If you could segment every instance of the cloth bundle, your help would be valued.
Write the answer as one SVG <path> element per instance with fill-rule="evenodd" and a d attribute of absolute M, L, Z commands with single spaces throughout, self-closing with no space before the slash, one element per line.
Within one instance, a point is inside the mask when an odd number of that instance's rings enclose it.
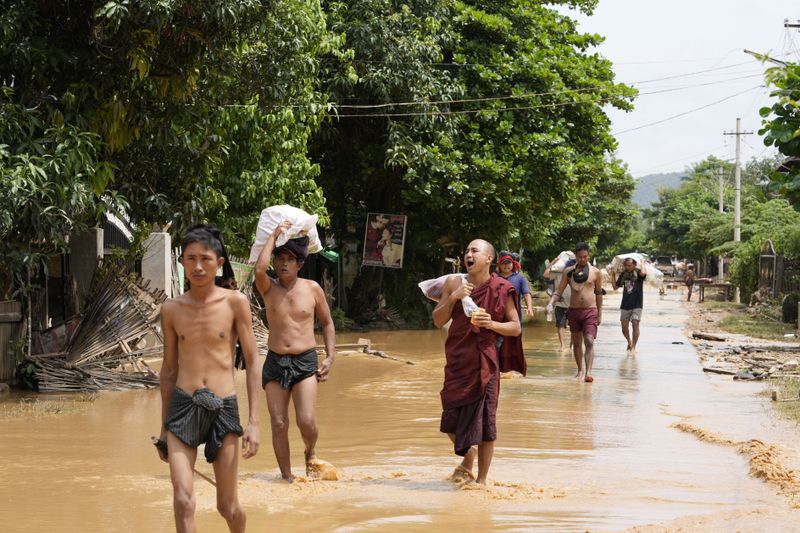
<path fill-rule="evenodd" d="M 317 253 L 323 248 L 317 232 L 316 224 L 318 219 L 317 215 L 311 215 L 300 209 L 289 205 L 275 205 L 262 210 L 258 223 L 255 242 L 251 248 L 249 262 L 253 263 L 257 260 L 267 241 L 280 223 L 286 220 L 290 221 L 292 225 L 276 239 L 275 247 L 277 248 L 285 244 L 291 239 L 308 237 L 308 253 Z"/>

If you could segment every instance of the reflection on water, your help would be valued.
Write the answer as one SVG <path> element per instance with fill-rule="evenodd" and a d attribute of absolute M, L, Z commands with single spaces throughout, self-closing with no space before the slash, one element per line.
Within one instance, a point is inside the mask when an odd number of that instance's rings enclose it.
<path fill-rule="evenodd" d="M 612 297 L 596 344 L 595 383 L 589 385 L 573 379 L 575 367 L 571 354 L 557 354 L 556 332 L 551 323 L 528 322 L 523 339 L 530 370 L 527 378 L 502 379 L 496 454 L 489 477 L 495 484 L 487 490 L 465 490 L 445 480 L 457 463 L 448 439 L 438 432 L 444 335 L 441 331 L 369 332 L 374 347 L 417 363 L 411 366 L 359 353 L 337 358 L 330 381 L 319 388 L 318 416 L 320 431 L 319 456 L 337 465 L 341 481 L 282 483 L 271 451 L 267 410 L 262 397 L 261 453 L 240 465 L 240 496 L 248 514 L 251 530 L 418 531 L 546 529 L 573 531 L 577 529 L 610 530 L 735 508 L 772 505 L 773 489 L 747 477 L 746 460 L 670 428 L 677 416 L 709 416 L 737 401 L 723 395 L 700 372 L 691 346 L 670 344 L 681 339 L 682 306 L 675 301 L 650 299 L 643 322 L 638 356 L 626 356 Z M 158 432 L 161 406 L 158 391 L 101 394 L 84 409 L 56 416 L 0 421 L 0 477 L 2 517 L 14 517 L 12 531 L 171 531 L 171 489 L 166 465 L 159 461 L 148 437 Z M 224 521 L 216 514 L 213 487 L 198 477 L 195 482 L 198 499 L 198 523 L 202 531 L 224 531 Z M 295 474 L 301 474 L 302 445 L 296 428 L 290 429 Z M 242 417 L 247 419 L 243 373 L 237 377 Z M 354 342 L 362 333 L 338 335 L 338 343 Z M 736 420 L 739 431 L 747 432 L 748 419 Z M 197 469 L 210 475 L 211 467 L 199 460 Z"/>

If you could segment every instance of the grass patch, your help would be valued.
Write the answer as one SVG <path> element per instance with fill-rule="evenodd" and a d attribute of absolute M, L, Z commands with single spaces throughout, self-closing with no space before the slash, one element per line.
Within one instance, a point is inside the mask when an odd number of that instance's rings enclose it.
<path fill-rule="evenodd" d="M 747 308 L 744 304 L 727 301 L 720 301 L 706 300 L 698 304 L 705 309 L 716 310 L 739 310 Z"/>
<path fill-rule="evenodd" d="M 747 315 L 731 315 L 721 319 L 719 323 L 719 327 L 729 332 L 747 335 L 753 337 L 771 340 L 791 341 L 797 341 L 797 337 L 784 337 L 784 335 L 796 332 L 793 324 L 785 324 L 781 322 L 758 316 L 754 317 Z"/>
<path fill-rule="evenodd" d="M 800 398 L 800 377 L 796 378 L 790 377 L 779 377 L 770 380 L 773 390 L 777 392 L 777 399 L 795 399 Z M 785 416 L 796 423 L 800 424 L 800 399 L 796 401 L 783 401 L 773 402 L 777 409 Z M 770 395 L 770 390 L 766 392 Z"/>
<path fill-rule="evenodd" d="M 777 306 L 758 306 L 754 308 L 746 308 L 742 305 L 740 309 L 730 308 L 730 315 L 722 317 L 718 324 L 720 328 L 732 333 L 736 333 L 764 339 L 794 342 L 799 340 L 795 337 L 785 337 L 785 335 L 795 333 L 795 323 L 782 323 L 781 318 L 781 308 Z"/>
<path fill-rule="evenodd" d="M 87 404 L 95 401 L 96 394 L 77 394 L 68 400 L 44 400 L 37 398 L 28 398 L 15 402 L 7 402 L 0 405 L 0 420 L 10 420 L 23 418 L 28 419 L 44 418 L 83 411 L 87 409 Z"/>

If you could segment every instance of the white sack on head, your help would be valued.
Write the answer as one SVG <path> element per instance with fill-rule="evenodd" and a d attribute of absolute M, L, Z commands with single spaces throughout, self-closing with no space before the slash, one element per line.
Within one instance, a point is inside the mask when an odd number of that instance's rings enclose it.
<path fill-rule="evenodd" d="M 550 278 L 555 279 L 557 274 L 563 272 L 566 267 L 567 261 L 575 259 L 575 254 L 571 251 L 562 251 L 556 259 L 550 266 Z"/>
<path fill-rule="evenodd" d="M 609 274 L 613 273 L 618 274 L 622 273 L 625 269 L 624 262 L 627 259 L 633 259 L 636 263 L 635 270 L 641 270 L 645 262 L 644 257 L 639 253 L 629 253 L 616 255 L 607 267 Z"/>
<path fill-rule="evenodd" d="M 659 270 L 650 262 L 644 259 L 643 255 L 639 253 L 629 253 L 625 254 L 620 254 L 614 257 L 611 264 L 607 266 L 608 274 L 616 277 L 624 271 L 624 260 L 630 258 L 636 261 L 635 270 L 639 270 L 644 269 L 644 273 L 647 275 L 645 282 L 650 285 L 656 288 L 662 288 L 664 274 Z"/>
<path fill-rule="evenodd" d="M 269 237 L 281 222 L 288 220 L 292 225 L 278 237 L 275 244 L 276 248 L 283 245 L 290 239 L 308 236 L 309 240 L 309 253 L 318 253 L 323 248 L 317 232 L 316 224 L 318 220 L 317 215 L 311 215 L 301 209 L 287 205 L 275 205 L 262 210 L 258 223 L 255 242 L 251 248 L 249 262 L 253 263 L 257 260 Z"/>

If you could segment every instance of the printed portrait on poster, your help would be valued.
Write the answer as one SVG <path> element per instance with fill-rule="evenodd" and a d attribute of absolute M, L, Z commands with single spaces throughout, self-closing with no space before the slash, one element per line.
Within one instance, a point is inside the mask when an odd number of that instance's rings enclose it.
<path fill-rule="evenodd" d="M 364 243 L 362 265 L 367 266 L 377 266 L 391 268 L 402 268 L 406 221 L 406 216 L 380 213 L 368 213 Z"/>

